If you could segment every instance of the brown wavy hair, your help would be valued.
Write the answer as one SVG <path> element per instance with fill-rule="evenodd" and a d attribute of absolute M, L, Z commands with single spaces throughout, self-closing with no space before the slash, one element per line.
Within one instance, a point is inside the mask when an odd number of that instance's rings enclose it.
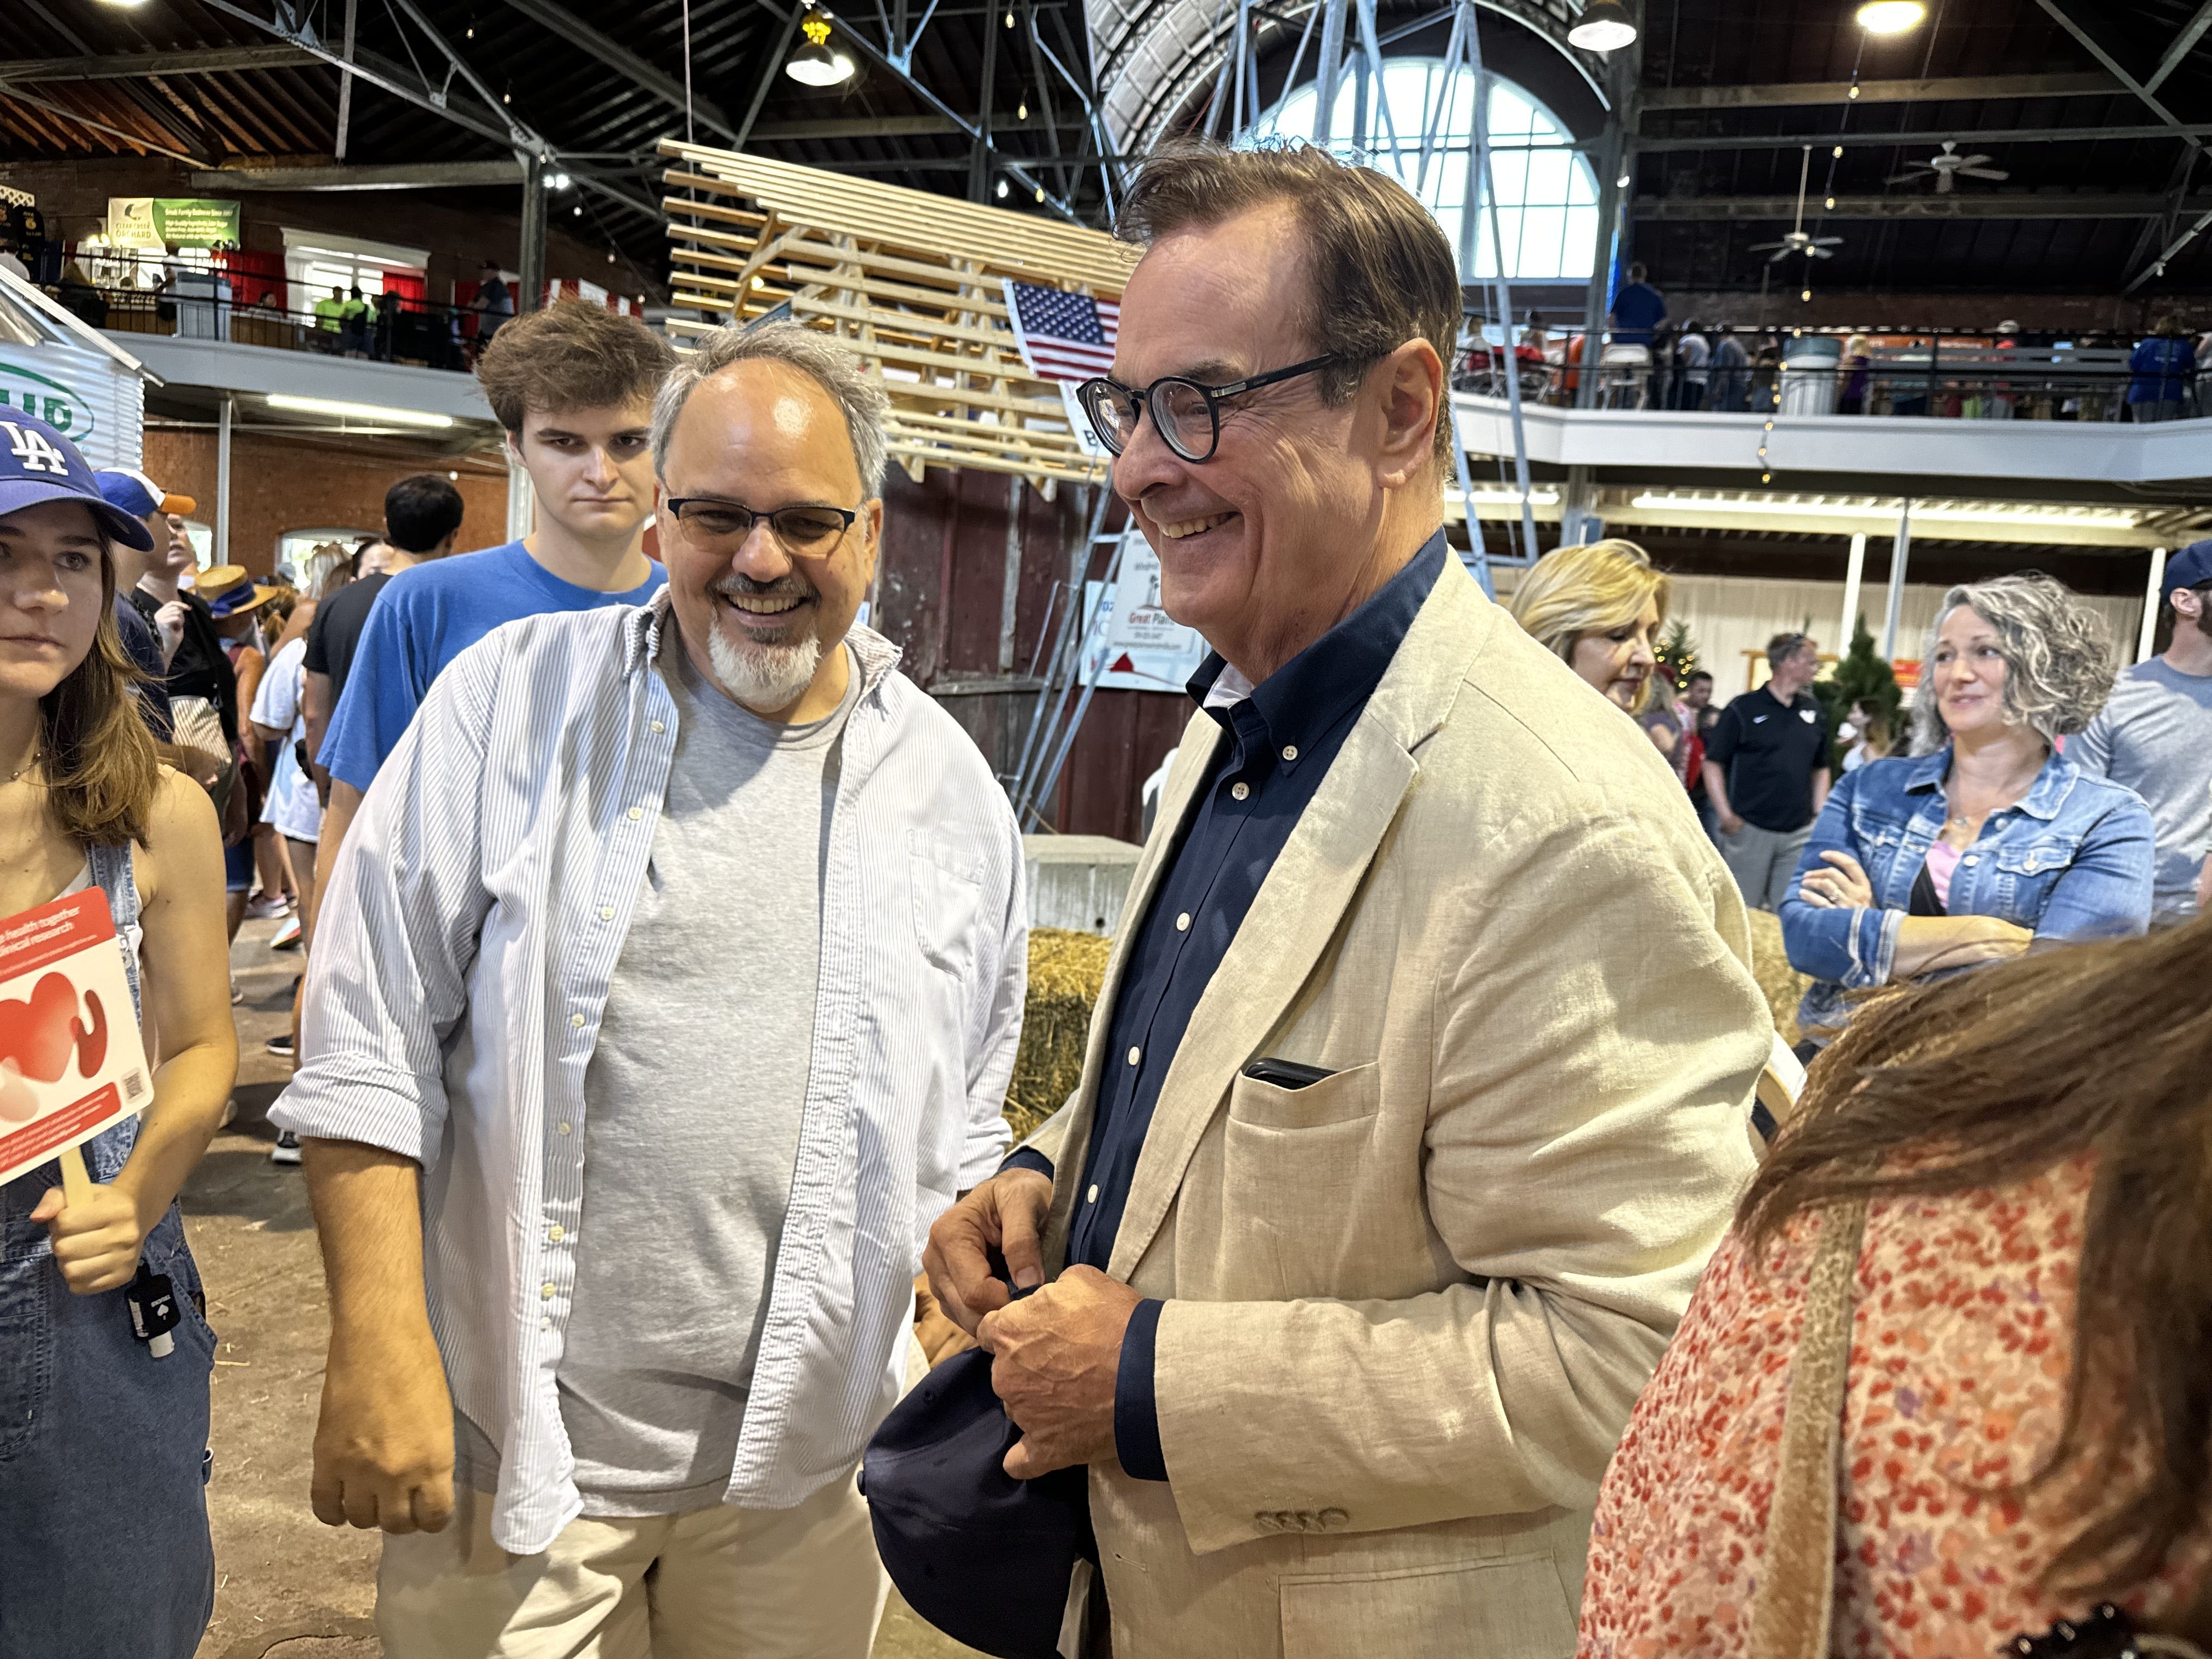
<path fill-rule="evenodd" d="M 1804 1102 L 1742 1200 L 1737 1224 L 1755 1261 L 1796 1215 L 1843 1199 L 1955 1193 L 2014 1183 L 2086 1154 L 2095 1162 L 2078 1274 L 2071 1375 L 2059 1437 L 2050 1455 L 2014 1496 L 2062 1480 L 2069 1511 L 2083 1520 L 2044 1574 L 2051 1587 L 2115 1595 L 2155 1574 L 2181 1536 L 2203 1522 L 2212 1468 L 2212 916 L 2143 939 L 2072 945 L 1872 1000 L 1813 1067 Z"/>
<path fill-rule="evenodd" d="M 122 845 L 143 840 L 160 782 L 155 744 L 143 720 L 134 688 L 149 678 L 124 650 L 114 615 L 116 585 L 112 547 L 103 526 L 101 532 L 101 617 L 93 645 L 79 665 L 40 701 L 40 748 L 47 784 L 47 810 L 57 830 L 83 845 Z"/>

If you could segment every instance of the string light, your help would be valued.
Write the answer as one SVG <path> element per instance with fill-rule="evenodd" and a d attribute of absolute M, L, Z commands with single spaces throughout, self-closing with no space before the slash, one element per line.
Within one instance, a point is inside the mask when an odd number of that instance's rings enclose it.
<path fill-rule="evenodd" d="M 1764 483 L 1771 482 L 1771 473 L 1763 471 L 1761 475 L 1761 482 Z"/>
<path fill-rule="evenodd" d="M 996 190 L 996 195 L 1002 199 L 1009 194 L 1009 187 L 1005 179 L 1001 179 L 997 182 Z"/>
<path fill-rule="evenodd" d="M 1025 121 L 1028 118 L 1028 110 L 1024 95 L 1018 105 L 1017 119 Z"/>
<path fill-rule="evenodd" d="M 1040 185 L 1035 189 L 1035 199 L 1037 204 L 1041 204 L 1044 203 L 1046 198 L 1045 190 Z"/>
<path fill-rule="evenodd" d="M 1825 200 L 1825 208 L 1829 210 L 1833 210 L 1836 206 L 1836 198 L 1832 196 L 1829 196 Z"/>
<path fill-rule="evenodd" d="M 1842 145 L 1836 145 L 1832 151 L 1832 159 L 1840 159 L 1843 155 L 1844 152 Z"/>
<path fill-rule="evenodd" d="M 1014 12 L 1009 8 L 1005 15 L 1005 27 L 1009 29 L 1014 28 L 1016 21 Z"/>
<path fill-rule="evenodd" d="M 1810 289 L 1807 288 L 1801 291 L 1801 302 L 1809 302 L 1811 296 Z"/>

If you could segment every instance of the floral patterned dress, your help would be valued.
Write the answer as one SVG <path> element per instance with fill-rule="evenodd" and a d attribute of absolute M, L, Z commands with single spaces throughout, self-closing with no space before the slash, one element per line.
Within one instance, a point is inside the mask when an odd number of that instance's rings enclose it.
<path fill-rule="evenodd" d="M 2092 1166 L 2082 1159 L 2013 1187 L 1953 1194 L 1881 1199 L 1870 1205 L 1858 1271 L 1844 1437 L 1832 1655 L 1968 1659 L 2087 1607 L 2040 1588 L 2040 1573 L 2079 1524 L 2064 1475 L 2020 1500 L 1997 1494 L 2039 1470 L 2061 1430 L 2069 1376 L 2074 1304 Z M 1675 1338 L 1636 1407 L 1597 1500 L 1580 1631 L 1581 1659 L 1750 1656 L 1747 1637 L 1819 1218 L 1800 1215 L 1761 1268 L 1753 1268 L 1733 1231 L 1715 1254 Z M 2175 1550 L 2166 1573 L 2125 1601 L 2136 1613 L 2154 1616 L 2195 1589 L 2212 1553 L 2202 1532 Z"/>

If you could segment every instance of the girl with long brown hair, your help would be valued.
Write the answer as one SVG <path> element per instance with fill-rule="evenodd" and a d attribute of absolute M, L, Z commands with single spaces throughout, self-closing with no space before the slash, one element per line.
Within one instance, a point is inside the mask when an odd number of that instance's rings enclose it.
<path fill-rule="evenodd" d="M 104 500 L 70 442 L 46 423 L 0 410 L 0 918 L 96 886 L 106 896 L 154 1065 L 152 1103 L 82 1147 L 94 1184 L 88 1195 L 68 1198 L 52 1162 L 0 1187 L 0 1654 L 54 1659 L 188 1659 L 211 1609 L 214 1576 L 204 1491 L 214 1337 L 174 1198 L 216 1128 L 235 1072 L 236 1041 L 227 1000 L 220 836 L 209 796 L 195 783 L 161 767 L 131 692 L 137 675 L 115 631 L 113 540 L 148 548 L 146 526 Z M 168 1279 L 178 1319 L 168 1351 L 136 1340 L 127 1287 L 143 1273 Z"/>
<path fill-rule="evenodd" d="M 1815 1652 L 1963 1659 L 2117 1601 L 2141 1628 L 2203 1644 L 2212 1638 L 2212 920 L 2164 934 L 2039 953 L 1870 1003 L 1814 1068 L 1806 1097 L 1747 1193 L 1612 1462 L 1597 1505 L 1582 1626 L 1582 1654 L 1792 1659 L 1755 1637 L 1775 1600 L 1820 1585 L 1832 1561 L 1831 1616 Z M 1832 1547 L 1808 1547 L 1784 1497 L 1802 1433 L 1832 1431 L 1833 1457 L 1797 1487 Z M 1822 1410 L 1808 1380 L 1840 1373 Z M 1836 1256 L 1825 1284 L 1815 1268 L 1826 1239 Z"/>

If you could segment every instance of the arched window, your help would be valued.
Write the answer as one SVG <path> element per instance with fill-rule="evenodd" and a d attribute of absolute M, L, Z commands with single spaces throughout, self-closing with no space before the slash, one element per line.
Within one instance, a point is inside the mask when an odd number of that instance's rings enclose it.
<path fill-rule="evenodd" d="M 1461 66 L 1446 80 L 1442 59 L 1409 57 L 1387 59 L 1381 97 L 1361 111 L 1363 81 L 1356 59 L 1346 64 L 1340 79 L 1328 148 L 1334 153 L 1395 173 L 1432 212 L 1460 254 L 1462 278 L 1469 282 L 1494 276 L 1498 266 L 1487 212 L 1475 226 L 1467 224 L 1476 91 L 1474 73 Z M 1492 173 L 1500 209 L 1498 229 L 1510 280 L 1585 280 L 1591 273 L 1598 226 L 1597 184 L 1594 170 L 1556 118 L 1540 102 L 1511 82 L 1490 76 L 1487 102 Z M 1313 138 L 1318 100 L 1316 86 L 1310 82 L 1294 91 L 1249 131 L 1247 139 Z M 1431 130 L 1436 132 L 1424 179 L 1420 151 Z"/>

